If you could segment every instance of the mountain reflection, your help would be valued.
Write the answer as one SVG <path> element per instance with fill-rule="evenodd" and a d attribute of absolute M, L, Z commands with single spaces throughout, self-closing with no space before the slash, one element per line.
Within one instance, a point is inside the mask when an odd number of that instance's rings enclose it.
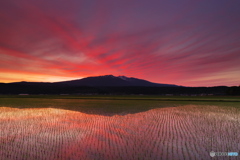
<path fill-rule="evenodd" d="M 0 126 L 1 130 L 0 135 L 0 159 L 84 159 L 185 159 L 195 159 L 199 158 L 206 159 L 209 157 L 209 152 L 213 150 L 234 151 L 238 151 L 238 145 L 240 142 L 239 135 L 235 134 L 240 132 L 239 123 L 240 125 L 240 113 L 238 108 L 227 108 L 216 106 L 207 106 L 187 105 L 185 106 L 152 109 L 142 112 L 131 114 L 106 116 L 82 113 L 83 112 L 51 108 L 20 109 L 5 107 L 0 107 Z"/>

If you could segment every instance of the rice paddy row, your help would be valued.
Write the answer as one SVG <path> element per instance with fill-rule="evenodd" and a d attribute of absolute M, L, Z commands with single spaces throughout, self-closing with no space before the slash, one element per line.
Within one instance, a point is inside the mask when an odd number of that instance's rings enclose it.
<path fill-rule="evenodd" d="M 132 114 L 108 116 L 87 114 L 79 112 L 53 108 L 27 109 L 20 109 L 5 107 L 0 107 L 0 159 L 18 160 L 21 159 L 27 160 L 38 159 L 69 159 L 73 160 L 86 159 L 124 159 L 134 160 L 137 159 L 176 159 L 210 159 L 209 151 L 226 151 L 239 152 L 240 148 L 240 111 L 238 108 L 207 105 L 185 105 L 185 106 L 151 109 L 147 111 Z M 223 159 L 227 157 L 218 157 L 218 159 Z"/>

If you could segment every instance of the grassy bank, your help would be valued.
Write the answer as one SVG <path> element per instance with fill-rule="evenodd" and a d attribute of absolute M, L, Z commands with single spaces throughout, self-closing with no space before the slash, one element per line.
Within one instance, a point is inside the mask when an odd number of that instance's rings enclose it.
<path fill-rule="evenodd" d="M 240 96 L 160 96 L 138 95 L 0 95 L 0 99 L 3 98 L 34 98 L 53 99 L 83 99 L 110 100 L 148 100 L 167 101 L 202 101 L 229 102 L 240 102 Z"/>

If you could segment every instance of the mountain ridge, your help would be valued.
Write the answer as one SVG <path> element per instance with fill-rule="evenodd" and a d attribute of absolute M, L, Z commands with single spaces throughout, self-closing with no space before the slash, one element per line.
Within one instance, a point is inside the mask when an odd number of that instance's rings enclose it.
<path fill-rule="evenodd" d="M 8 83 L 0 83 L 0 95 L 14 95 L 21 94 L 19 95 L 34 94 L 57 94 L 55 95 L 64 94 L 74 94 L 78 95 L 85 94 L 97 94 L 130 95 L 134 94 L 157 95 L 163 95 L 167 94 L 182 95 L 184 94 L 189 95 L 195 94 L 204 95 L 210 94 L 215 95 L 222 95 L 235 93 L 234 88 L 224 86 L 210 87 L 192 87 L 180 86 L 169 84 L 154 83 L 149 81 L 132 77 L 107 75 L 101 76 L 87 77 L 80 79 L 67 81 L 57 82 L 25 82 L 27 81 Z"/>
<path fill-rule="evenodd" d="M 62 84 L 72 86 L 137 86 L 154 87 L 182 87 L 177 85 L 171 84 L 154 83 L 143 79 L 140 79 L 132 77 L 127 77 L 122 75 L 120 76 L 107 75 L 103 75 L 101 76 L 96 76 L 86 77 L 81 79 L 66 81 L 59 82 L 55 82 L 55 84 Z"/>

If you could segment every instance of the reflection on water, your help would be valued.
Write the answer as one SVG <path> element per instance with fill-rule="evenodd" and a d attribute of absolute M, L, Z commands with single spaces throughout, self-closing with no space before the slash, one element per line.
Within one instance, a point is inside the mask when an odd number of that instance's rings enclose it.
<path fill-rule="evenodd" d="M 116 114 L 111 116 L 88 114 L 80 112 L 53 108 L 24 109 L 20 109 L 5 107 L 0 107 L 0 126 L 1 130 L 0 135 L 0 159 L 74 159 L 78 160 L 81 159 L 138 159 L 209 159 L 209 151 L 232 151 L 237 152 L 240 148 L 240 111 L 236 108 L 212 106 L 189 105 L 184 106 L 152 109 L 142 112 L 131 114 L 120 115 Z"/>
<path fill-rule="evenodd" d="M 115 114 L 124 115 L 130 113 L 134 113 L 143 112 L 154 108 L 167 107 L 171 107 L 179 105 L 179 104 L 175 105 L 171 103 L 167 102 L 149 101 L 142 100 L 138 101 L 134 100 L 96 100 L 74 99 L 52 99 L 26 98 L 20 99 L 22 98 L 12 100 L 12 99 L 5 98 L 5 101 L 1 99 L 0 103 L 0 107 L 23 108 L 54 108 L 74 111 L 78 111 L 84 113 L 91 114 L 95 114 L 108 116 L 117 115 Z"/>
<path fill-rule="evenodd" d="M 91 99 L 54 99 L 32 98 L 0 98 L 0 107 L 6 107 L 23 109 L 26 108 L 52 108 L 68 110 L 74 111 L 78 111 L 83 113 L 110 116 L 118 114 L 119 115 L 124 115 L 130 113 L 132 114 L 146 111 L 157 108 L 176 107 L 187 105 L 205 105 L 220 106 L 239 107 L 240 105 L 239 103 L 224 102 L 205 102 L 197 101 L 199 102 L 183 101 L 168 101 L 146 100 L 107 100 L 103 99 L 99 100 Z"/>

